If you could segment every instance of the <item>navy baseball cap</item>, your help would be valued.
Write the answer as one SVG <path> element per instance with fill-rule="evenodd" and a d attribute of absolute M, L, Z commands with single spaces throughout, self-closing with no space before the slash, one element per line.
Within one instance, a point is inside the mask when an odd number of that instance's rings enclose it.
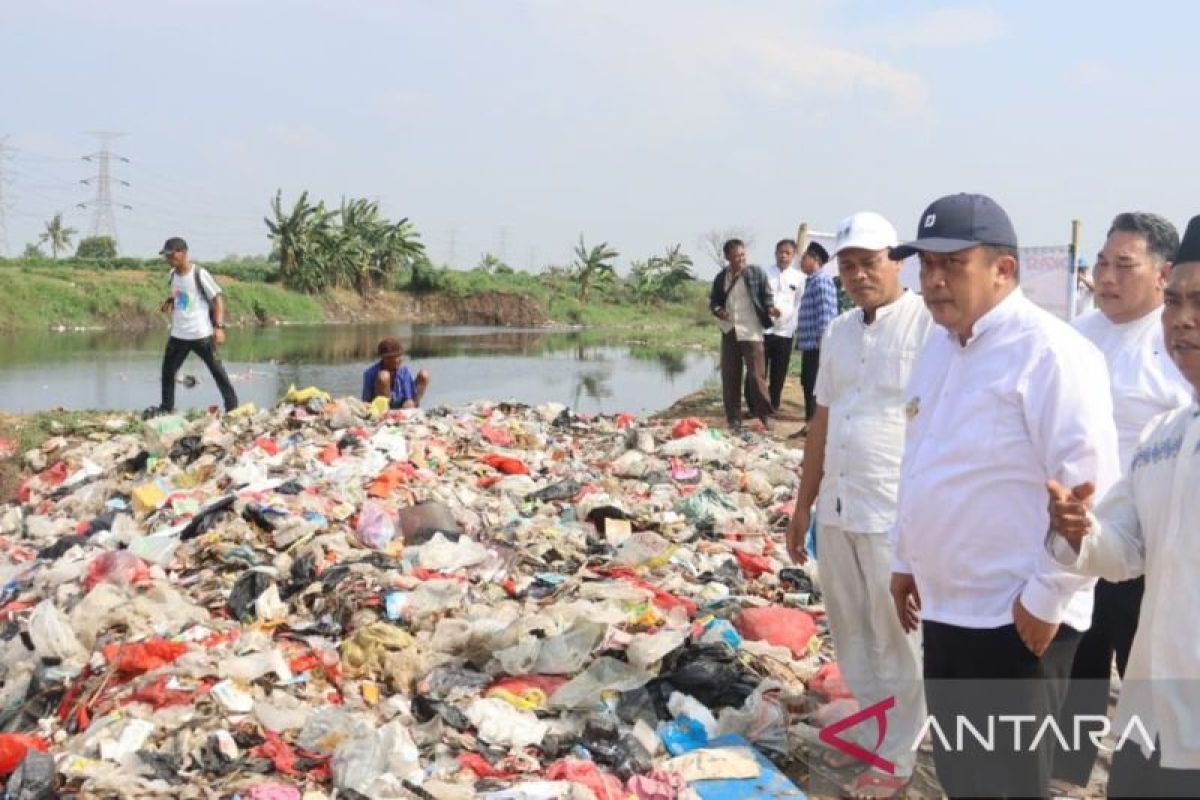
<path fill-rule="evenodd" d="M 186 241 L 180 237 L 171 237 L 165 241 L 163 248 L 160 251 L 160 255 L 181 251 L 186 252 L 188 248 Z"/>
<path fill-rule="evenodd" d="M 942 197 L 926 208 L 918 225 L 917 239 L 891 249 L 892 259 L 900 260 L 922 251 L 941 253 L 957 252 L 979 245 L 1018 247 L 1017 237 L 1008 214 L 992 198 L 979 194 L 961 193 Z"/>

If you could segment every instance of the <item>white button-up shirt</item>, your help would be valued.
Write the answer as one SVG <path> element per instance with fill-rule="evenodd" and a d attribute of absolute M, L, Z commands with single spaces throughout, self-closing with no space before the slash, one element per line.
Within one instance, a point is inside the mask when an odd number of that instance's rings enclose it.
<path fill-rule="evenodd" d="M 727 320 L 718 320 L 718 326 L 722 333 L 734 332 L 736 341 L 742 342 L 763 341 L 763 328 L 756 311 L 748 287 L 744 272 L 731 289 L 729 288 L 731 275 L 726 277 L 727 296 L 725 308 L 729 315 Z"/>
<path fill-rule="evenodd" d="M 1062 538 L 1053 533 L 1048 541 L 1058 561 L 1082 574 L 1119 582 L 1146 574 L 1146 585 L 1136 633 L 1121 689 L 1114 731 L 1123 734 L 1135 714 L 1151 737 L 1160 736 L 1161 765 L 1171 769 L 1200 769 L 1200 644 L 1195 615 L 1200 606 L 1200 455 L 1200 409 L 1194 404 L 1159 415 L 1143 434 L 1127 474 L 1095 509 L 1091 534 L 1083 538 L 1078 557 Z M 1129 742 L 1142 745 L 1140 732 Z"/>
<path fill-rule="evenodd" d="M 800 299 L 803 293 L 806 277 L 798 267 L 792 266 L 782 271 L 775 263 L 765 269 L 769 285 L 773 293 L 775 306 L 780 312 L 780 316 L 776 318 L 775 323 L 766 333 L 773 336 L 794 337 L 796 332 Z"/>
<path fill-rule="evenodd" d="M 1019 595 L 1025 608 L 1042 620 L 1085 630 L 1090 626 L 1093 580 L 1069 573 L 1050 556 L 1043 547 L 1049 522 L 1045 482 L 1052 478 L 1068 486 L 1094 481 L 1099 497 L 1114 483 L 1119 471 L 1116 434 L 1104 361 L 1097 349 L 1068 325 L 1030 302 L 1018 288 L 975 324 L 971 339 L 964 345 L 948 330 L 938 330 L 917 359 L 907 393 L 908 422 L 894 538 L 894 570 L 915 576 L 925 619 L 970 628 L 994 628 L 1013 623 L 1011 607 Z"/>
<path fill-rule="evenodd" d="M 917 355 L 935 326 L 921 298 L 908 290 L 894 302 L 877 310 L 875 321 L 867 326 L 861 309 L 851 309 L 833 320 L 821 342 L 822 357 L 815 388 L 817 402 L 829 409 L 824 468 L 817 505 L 818 524 L 838 526 L 856 532 L 886 534 L 895 522 L 897 493 L 906 424 L 904 391 Z"/>
<path fill-rule="evenodd" d="M 1087 314 L 1075 322 L 1075 328 L 1100 349 L 1108 365 L 1115 419 L 1118 435 L 1122 471 L 1127 469 L 1141 433 L 1151 419 L 1164 412 L 1190 403 L 1192 398 L 1191 388 L 1170 358 L 1165 346 L 1161 320 L 1162 305 L 1150 313 L 1129 323 L 1115 324 L 1099 311 Z"/>

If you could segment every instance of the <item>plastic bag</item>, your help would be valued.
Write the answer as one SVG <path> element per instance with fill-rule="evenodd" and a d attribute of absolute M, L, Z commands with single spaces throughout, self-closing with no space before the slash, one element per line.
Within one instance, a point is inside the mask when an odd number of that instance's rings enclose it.
<path fill-rule="evenodd" d="M 107 582 L 123 585 L 138 583 L 150 578 L 147 565 L 135 555 L 127 551 L 119 550 L 102 552 L 89 563 L 84 581 L 84 589 L 90 592 L 98 583 Z"/>
<path fill-rule="evenodd" d="M 728 708 L 721 711 L 718 721 L 718 731 L 720 735 L 735 733 L 764 749 L 785 755 L 789 752 L 788 730 L 789 716 L 782 703 L 770 693 L 777 692 L 783 687 L 775 681 L 765 680 L 755 691 L 740 709 Z"/>
<path fill-rule="evenodd" d="M 439 532 L 445 534 L 448 539 L 454 540 L 462 533 L 449 507 L 440 502 L 426 502 L 399 509 L 397 513 L 397 528 L 401 533 L 407 545 L 420 545 L 426 542 Z"/>
<path fill-rule="evenodd" d="M 55 790 L 55 781 L 56 767 L 53 757 L 38 750 L 29 750 L 9 780 L 3 796 L 4 800 L 57 800 L 58 795 Z"/>
<path fill-rule="evenodd" d="M 173 663 L 188 650 L 187 644 L 156 638 L 143 642 L 129 644 L 115 643 L 105 646 L 102 651 L 105 660 L 120 673 L 126 675 L 139 675 Z"/>
<path fill-rule="evenodd" d="M 724 643 L 699 644 L 692 643 L 668 655 L 658 676 L 650 686 L 661 695 L 669 696 L 671 691 L 678 691 L 694 697 L 711 710 L 729 706 L 741 706 L 752 693 L 759 682 L 758 678 L 739 662 L 735 651 Z"/>
<path fill-rule="evenodd" d="M 739 632 L 747 639 L 757 641 L 765 641 L 773 645 L 787 647 L 795 658 L 804 658 L 808 653 L 809 644 L 816 632 L 816 625 L 811 615 L 801 610 L 777 606 L 768 606 L 757 608 L 746 608 L 738 615 L 735 624 Z"/>
<path fill-rule="evenodd" d="M 232 588 L 227 604 L 230 614 L 236 619 L 242 622 L 249 622 L 255 618 L 255 603 L 259 596 L 274 584 L 272 577 L 263 571 L 252 570 L 243 573 L 237 580 Z"/>
<path fill-rule="evenodd" d="M 57 608 L 49 598 L 36 605 L 28 623 L 29 635 L 35 649 L 41 658 L 58 659 L 68 665 L 76 667 L 82 666 L 88 660 L 88 653 L 80 642 L 69 622 Z"/>
<path fill-rule="evenodd" d="M 564 780 L 584 786 L 590 790 L 597 800 L 625 800 L 624 788 L 621 783 L 615 776 L 603 772 L 592 762 L 574 758 L 566 758 L 552 764 L 546 772 L 546 777 L 552 781 Z"/>
<path fill-rule="evenodd" d="M 358 541 L 367 547 L 378 550 L 384 550 L 395 536 L 395 526 L 387 509 L 384 505 L 373 501 L 367 501 L 363 506 L 358 518 L 355 530 Z"/>
<path fill-rule="evenodd" d="M 853 698 L 853 694 L 847 685 L 836 662 L 831 662 L 821 666 L 807 683 L 807 688 L 829 700 L 833 700 Z"/>
<path fill-rule="evenodd" d="M 705 430 L 707 426 L 703 421 L 695 417 L 686 417 L 678 420 L 672 428 L 671 435 L 671 439 L 679 439 L 690 436 L 699 431 Z"/>
<path fill-rule="evenodd" d="M 465 714 L 477 731 L 480 739 L 494 745 L 512 748 L 540 745 L 548 730 L 547 724 L 542 722 L 531 712 L 519 710 L 503 700 L 485 697 L 476 699 L 465 709 Z"/>
<path fill-rule="evenodd" d="M 542 674 L 559 675 L 571 675 L 578 672 L 608 632 L 608 624 L 595 622 L 581 618 L 576 620 L 564 633 L 542 640 L 534 672 Z"/>
<path fill-rule="evenodd" d="M 38 737 L 15 733 L 0 733 L 0 776 L 11 774 L 21 765 L 30 751 L 40 751 L 44 753 L 48 750 L 47 744 Z"/>
<path fill-rule="evenodd" d="M 557 690 L 550 699 L 550 707 L 562 709 L 592 709 L 604 707 L 605 694 L 631 691 L 645 685 L 653 677 L 650 673 L 631 664 L 606 656 L 601 656 L 591 663 L 586 670 L 577 675 Z"/>

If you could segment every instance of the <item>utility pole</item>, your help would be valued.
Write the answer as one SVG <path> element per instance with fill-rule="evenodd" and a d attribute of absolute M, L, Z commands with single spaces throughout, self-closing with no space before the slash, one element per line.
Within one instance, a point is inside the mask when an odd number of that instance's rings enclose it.
<path fill-rule="evenodd" d="M 6 213 L 8 203 L 5 191 L 8 178 L 5 172 L 6 161 L 10 158 L 9 152 L 10 148 L 7 145 L 8 135 L 0 137 L 0 258 L 9 256 Z"/>
<path fill-rule="evenodd" d="M 92 200 L 76 204 L 80 208 L 92 208 L 93 214 L 89 233 L 91 237 L 106 235 L 117 241 L 117 234 L 114 211 L 114 205 L 127 210 L 133 209 L 130 205 L 113 202 L 111 186 L 114 181 L 125 187 L 130 185 L 127 181 L 111 178 L 111 160 L 129 163 L 129 159 L 114 153 L 108 147 L 112 140 L 125 134 L 120 132 L 106 131 L 93 131 L 88 134 L 99 138 L 99 151 L 83 156 L 83 160 L 97 163 L 97 172 L 95 177 L 81 180 L 82 185 L 94 186 L 96 193 Z"/>

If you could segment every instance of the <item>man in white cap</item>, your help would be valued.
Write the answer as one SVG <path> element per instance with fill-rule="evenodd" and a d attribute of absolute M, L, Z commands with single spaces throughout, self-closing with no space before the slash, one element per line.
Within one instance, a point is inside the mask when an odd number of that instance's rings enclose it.
<path fill-rule="evenodd" d="M 857 306 L 832 320 L 821 341 L 822 358 L 815 385 L 816 407 L 809 428 L 798 496 L 788 533 L 788 549 L 794 560 L 804 561 L 804 537 L 810 523 L 812 502 L 817 502 L 817 535 L 823 591 L 838 663 L 849 688 L 864 708 L 894 696 L 896 703 L 877 755 L 894 765 L 893 775 L 871 769 L 859 775 L 853 795 L 886 796 L 899 792 L 911 777 L 915 753 L 911 749 L 925 715 L 917 633 L 906 634 L 894 612 L 889 588 L 892 558 L 888 532 L 894 523 L 906 421 L 904 391 L 914 359 L 931 333 L 934 323 L 921 298 L 905 290 L 900 281 L 901 262 L 891 259 L 890 249 L 898 243 L 895 228 L 879 214 L 861 211 L 838 225 L 835 248 L 839 277 Z"/>

